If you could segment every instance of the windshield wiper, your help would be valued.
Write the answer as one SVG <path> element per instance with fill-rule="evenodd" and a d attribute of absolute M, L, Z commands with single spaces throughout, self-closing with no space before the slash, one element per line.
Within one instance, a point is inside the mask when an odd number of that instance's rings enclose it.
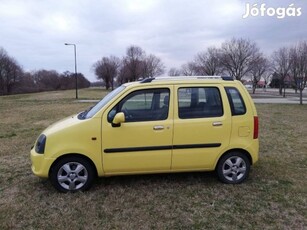
<path fill-rule="evenodd" d="M 82 120 L 85 119 L 87 112 L 87 110 L 84 111 L 80 113 L 79 112 L 78 119 Z"/>
<path fill-rule="evenodd" d="M 94 106 L 91 107 L 88 109 L 82 112 L 78 115 L 78 119 L 81 119 L 82 120 L 86 118 L 86 116 L 88 113 L 93 107 Z"/>

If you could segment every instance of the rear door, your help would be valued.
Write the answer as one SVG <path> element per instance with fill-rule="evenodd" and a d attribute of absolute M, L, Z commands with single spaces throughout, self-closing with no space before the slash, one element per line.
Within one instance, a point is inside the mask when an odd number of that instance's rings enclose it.
<path fill-rule="evenodd" d="M 177 101 L 175 109 L 174 120 L 173 156 L 172 159 L 172 170 L 177 171 L 211 169 L 214 167 L 216 160 L 224 149 L 228 146 L 231 132 L 231 118 L 229 106 L 227 102 L 227 97 L 224 88 L 219 85 L 192 85 L 181 85 L 175 87 L 174 92 L 176 93 L 175 100 Z"/>

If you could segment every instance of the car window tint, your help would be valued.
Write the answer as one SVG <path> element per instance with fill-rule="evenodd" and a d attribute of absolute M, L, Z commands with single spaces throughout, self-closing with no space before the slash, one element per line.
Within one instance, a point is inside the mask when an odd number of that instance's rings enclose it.
<path fill-rule="evenodd" d="M 178 89 L 178 104 L 179 112 L 178 110 L 179 118 L 184 119 L 198 118 L 215 117 L 219 117 L 223 115 L 223 111 L 222 102 L 220 94 L 219 89 L 215 87 L 184 87 Z"/>
<path fill-rule="evenodd" d="M 242 115 L 246 113 L 246 109 L 245 104 L 242 97 L 240 93 L 236 88 L 232 87 L 227 87 L 225 88 L 227 93 L 228 98 L 232 113 L 232 115 Z"/>

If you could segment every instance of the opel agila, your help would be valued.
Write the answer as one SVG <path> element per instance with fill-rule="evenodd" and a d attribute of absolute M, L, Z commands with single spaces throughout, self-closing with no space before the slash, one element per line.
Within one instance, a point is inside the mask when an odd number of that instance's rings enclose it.
<path fill-rule="evenodd" d="M 36 175 L 43 178 L 49 178 L 54 187 L 61 192 L 76 191 L 83 191 L 89 189 L 96 177 L 102 177 L 118 175 L 162 173 L 197 171 L 211 171 L 215 170 L 220 181 L 230 184 L 240 183 L 247 179 L 250 171 L 250 166 L 256 163 L 258 159 L 259 144 L 258 135 L 258 116 L 253 102 L 245 87 L 240 82 L 228 77 L 168 77 L 148 78 L 141 81 L 129 83 L 120 86 L 106 96 L 92 108 L 62 120 L 52 125 L 42 132 L 31 150 L 32 171 Z"/>

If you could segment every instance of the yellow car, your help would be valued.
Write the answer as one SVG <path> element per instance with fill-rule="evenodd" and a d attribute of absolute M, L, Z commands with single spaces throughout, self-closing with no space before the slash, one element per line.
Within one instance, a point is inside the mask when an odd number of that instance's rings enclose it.
<path fill-rule="evenodd" d="M 219 179 L 225 183 L 235 184 L 243 182 L 248 176 L 250 170 L 250 166 L 258 161 L 259 142 L 258 137 L 258 116 L 253 102 L 248 92 L 240 82 L 228 77 L 216 77 L 166 77 L 150 78 L 140 81 L 125 84 L 115 89 L 89 110 L 85 111 L 62 120 L 52 125 L 42 132 L 31 151 L 32 170 L 35 175 L 45 178 L 49 178 L 56 189 L 62 192 L 85 190 L 91 186 L 95 177 L 132 174 L 165 173 L 195 171 L 216 171 Z"/>

